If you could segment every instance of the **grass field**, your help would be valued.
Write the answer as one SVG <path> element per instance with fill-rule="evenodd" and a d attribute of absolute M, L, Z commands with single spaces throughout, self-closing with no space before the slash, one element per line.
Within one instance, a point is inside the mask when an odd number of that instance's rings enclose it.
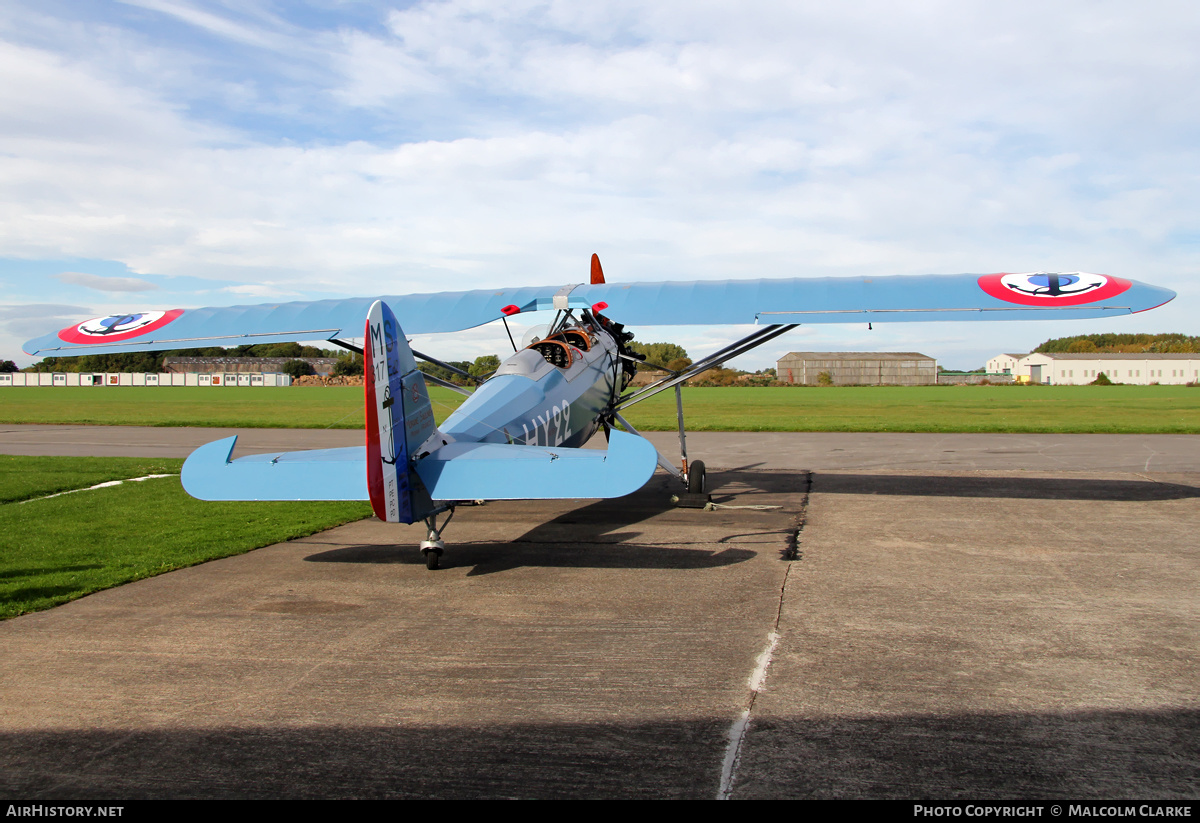
<path fill-rule="evenodd" d="M 65 460 L 60 457 L 19 457 L 0 455 L 0 504 L 27 500 L 70 490 L 85 488 L 101 483 L 160 474 L 178 474 L 183 460 L 175 459 L 96 457 L 78 457 Z"/>
<path fill-rule="evenodd" d="M 1165 386 L 1065 386 L 1061 387 L 979 386 L 935 386 L 925 387 L 741 388 L 692 388 L 684 391 L 684 407 L 689 430 L 783 431 L 1091 433 L 1200 433 L 1200 388 Z M 668 392 L 634 408 L 628 416 L 634 426 L 648 430 L 667 430 L 675 428 L 674 397 Z"/>
<path fill-rule="evenodd" d="M 0 619 L 50 607 L 113 586 L 309 534 L 370 515 L 367 503 L 210 503 L 192 499 L 183 491 L 177 475 L 39 499 L 53 490 L 80 489 L 108 480 L 179 471 L 182 460 L 145 460 L 112 458 L 2 457 L 0 483 L 7 501 L 0 505 Z"/>
<path fill-rule="evenodd" d="M 0 395 L 0 423 L 26 423 L 271 428 L 360 428 L 365 424 L 362 388 L 345 387 L 234 388 L 188 387 L 14 387 L 4 389 Z M 437 402 L 435 409 L 449 403 L 455 409 L 463 396 L 436 387 L 431 394 Z"/>
<path fill-rule="evenodd" d="M 1200 433 L 1200 388 L 1177 386 L 1034 386 L 934 386 L 926 387 L 726 388 L 685 388 L 684 405 L 689 429 L 712 431 L 760 431 Z M 202 387 L 120 388 L 25 387 L 0 389 L 0 423 L 32 423 L 228 427 L 360 428 L 364 425 L 361 389 L 349 387 L 294 387 L 274 389 L 233 389 Z M 676 427 L 673 393 L 667 392 L 631 408 L 626 416 L 635 427 L 646 430 L 670 430 Z M 462 396 L 436 386 L 430 393 L 439 422 L 463 400 Z"/>

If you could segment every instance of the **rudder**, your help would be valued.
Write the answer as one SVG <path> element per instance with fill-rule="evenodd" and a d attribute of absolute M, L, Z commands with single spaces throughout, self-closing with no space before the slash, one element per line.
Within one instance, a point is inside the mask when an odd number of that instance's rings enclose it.
<path fill-rule="evenodd" d="M 404 336 L 403 331 L 390 308 L 382 301 L 376 301 L 369 310 L 365 326 L 364 359 L 364 385 L 366 420 L 366 454 L 367 485 L 373 511 L 379 519 L 389 522 L 412 523 L 428 513 L 414 510 L 414 485 L 421 483 L 410 471 L 410 454 L 437 431 L 425 381 Z M 428 497 L 418 492 L 417 498 Z"/>

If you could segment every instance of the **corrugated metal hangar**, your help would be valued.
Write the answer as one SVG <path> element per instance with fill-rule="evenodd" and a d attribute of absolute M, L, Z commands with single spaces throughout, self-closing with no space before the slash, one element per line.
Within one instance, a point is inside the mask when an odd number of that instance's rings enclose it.
<path fill-rule="evenodd" d="M 802 385 L 823 385 L 821 374 L 827 374 L 831 385 L 931 385 L 937 383 L 937 364 L 934 358 L 914 352 L 792 352 L 777 361 L 777 373 L 779 381 Z"/>

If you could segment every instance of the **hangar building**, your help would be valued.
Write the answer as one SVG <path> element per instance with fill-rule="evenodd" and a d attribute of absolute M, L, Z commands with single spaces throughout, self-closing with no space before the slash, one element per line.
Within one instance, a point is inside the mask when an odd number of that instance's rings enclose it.
<path fill-rule="evenodd" d="M 895 385 L 899 386 L 932 385 L 937 383 L 937 365 L 935 359 L 916 352 L 791 352 L 776 362 L 779 381 L 801 385 L 821 385 L 821 373 L 828 373 L 834 385 Z"/>
<path fill-rule="evenodd" d="M 1021 359 L 1028 356 L 1028 354 L 1020 353 L 1003 353 L 989 360 L 986 366 L 986 372 L 992 374 L 1017 374 L 1017 365 Z"/>
<path fill-rule="evenodd" d="M 1191 353 L 1035 353 L 1022 357 L 1015 369 L 1017 380 L 1054 385 L 1078 385 L 1091 383 L 1103 371 L 1112 382 L 1143 385 L 1154 383 L 1180 385 L 1200 380 L 1200 354 Z"/>

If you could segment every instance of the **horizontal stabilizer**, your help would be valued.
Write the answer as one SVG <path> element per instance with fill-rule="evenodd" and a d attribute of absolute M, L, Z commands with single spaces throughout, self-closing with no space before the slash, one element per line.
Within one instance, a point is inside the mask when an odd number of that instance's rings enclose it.
<path fill-rule="evenodd" d="M 588 449 L 485 443 L 451 443 L 418 462 L 415 469 L 434 500 L 608 498 L 630 494 L 646 484 L 657 466 L 657 451 L 642 437 L 613 430 L 607 451 Z"/>
<path fill-rule="evenodd" d="M 365 448 L 358 447 L 253 455 L 231 460 L 237 435 L 206 444 L 195 451 L 185 461 L 181 478 L 184 489 L 191 497 L 213 501 L 325 501 L 368 500 Z"/>
<path fill-rule="evenodd" d="M 657 452 L 645 438 L 613 430 L 607 451 L 586 449 L 482 443 L 451 443 L 418 462 L 415 469 L 434 500 L 601 498 L 616 497 L 631 493 L 646 483 L 656 468 Z M 241 501 L 368 500 L 365 447 L 355 447 L 253 455 L 231 460 L 237 437 L 233 436 L 201 446 L 188 457 L 182 469 L 182 483 L 187 494 L 202 500 Z"/>

